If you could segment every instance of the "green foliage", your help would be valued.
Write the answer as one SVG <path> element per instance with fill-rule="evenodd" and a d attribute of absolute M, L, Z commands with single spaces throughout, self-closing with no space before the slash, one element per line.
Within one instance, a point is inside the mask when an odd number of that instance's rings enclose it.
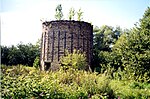
<path fill-rule="evenodd" d="M 126 81 L 112 80 L 110 79 L 104 74 L 91 73 L 86 71 L 80 70 L 76 70 L 71 68 L 67 70 L 60 69 L 59 71 L 51 72 L 52 71 L 47 72 L 41 71 L 33 67 L 27 67 L 20 65 L 18 66 L 2 66 L 1 71 L 2 71 L 1 80 L 1 88 L 2 98 L 6 99 L 8 98 L 12 99 L 15 98 L 39 98 L 46 99 L 48 98 L 53 99 L 57 98 L 66 99 L 90 99 L 88 98 L 95 99 L 112 99 L 120 97 L 121 99 L 134 98 L 146 99 L 150 98 L 150 84 L 146 83 L 141 83 L 133 81 Z"/>
<path fill-rule="evenodd" d="M 102 28 L 95 27 L 94 32 L 94 63 L 96 63 L 96 65 L 100 67 L 100 72 L 107 72 L 112 78 L 125 80 L 126 79 L 134 80 L 138 81 L 149 82 L 150 80 L 150 33 L 150 9 L 148 6 L 148 8 L 145 12 L 142 19 L 141 18 L 139 24 L 130 30 L 126 30 L 122 31 L 119 27 L 115 29 L 112 27 L 106 26 L 100 27 Z"/>
<path fill-rule="evenodd" d="M 60 3 L 59 6 L 58 4 L 55 10 L 56 12 L 55 17 L 57 20 L 61 20 L 63 18 L 62 7 Z"/>
<path fill-rule="evenodd" d="M 93 52 L 94 56 L 94 65 L 101 67 L 101 69 L 106 70 L 107 66 L 107 65 L 111 65 L 116 68 L 117 68 L 116 65 L 117 64 L 115 58 L 116 58 L 118 57 L 114 54 L 116 53 L 112 53 L 112 48 L 113 46 L 116 42 L 117 41 L 121 34 L 123 34 L 123 32 L 121 28 L 120 27 L 116 27 L 116 28 L 109 26 L 105 25 L 103 26 L 99 28 L 100 27 L 95 27 L 93 31 L 94 31 L 94 45 L 93 49 L 94 53 Z"/>
<path fill-rule="evenodd" d="M 122 33 L 123 31 L 119 28 L 121 27 L 116 27 L 116 28 L 109 26 L 105 25 L 103 26 L 99 28 L 100 27 L 95 27 L 94 30 L 94 50 L 110 51 L 111 51 L 111 46 L 115 44 L 115 43 L 118 39 Z"/>
<path fill-rule="evenodd" d="M 133 81 L 127 80 L 129 81 L 121 81 L 117 80 L 119 81 L 115 80 L 112 80 L 110 84 L 111 87 L 114 91 L 115 89 L 115 95 L 116 93 L 119 98 L 120 96 L 120 99 L 149 99 L 150 97 L 150 89 L 148 87 L 150 84 L 147 83 L 143 84 L 145 83 L 141 83 Z M 145 88 L 140 88 L 134 86 L 138 86 L 135 84 L 140 84 L 145 85 Z"/>
<path fill-rule="evenodd" d="M 3 46 L 1 46 L 1 54 L 2 52 L 1 57 L 1 63 L 7 65 L 14 65 L 21 64 L 25 65 L 32 66 L 34 61 L 37 56 L 40 56 L 40 49 L 39 44 L 34 45 L 29 43 L 30 44 L 23 44 L 21 43 L 16 46 L 13 46 L 13 45 L 9 47 Z"/>
<path fill-rule="evenodd" d="M 33 66 L 34 67 L 38 69 L 39 69 L 40 65 L 40 58 L 41 57 L 37 56 L 34 61 Z"/>
<path fill-rule="evenodd" d="M 76 69 L 80 69 L 84 70 L 87 69 L 87 64 L 85 54 L 80 53 L 80 51 L 78 50 L 74 50 L 73 53 L 70 54 L 66 49 L 65 56 L 61 57 L 60 61 L 61 65 L 65 67 L 66 68 L 71 68 L 69 67 Z"/>
<path fill-rule="evenodd" d="M 73 8 L 71 8 L 69 12 L 69 20 L 70 20 L 74 19 L 75 13 L 75 9 Z"/>
<path fill-rule="evenodd" d="M 82 19 L 83 13 L 81 10 L 81 8 L 80 8 L 77 13 L 77 17 L 78 21 L 81 21 L 83 18 Z"/>
<path fill-rule="evenodd" d="M 4 64 L 8 64 L 9 58 L 8 60 L 8 56 L 10 49 L 6 46 L 0 46 L 1 48 L 1 63 Z"/>
<path fill-rule="evenodd" d="M 121 36 L 114 46 L 113 48 L 113 52 L 116 53 L 117 56 L 119 56 L 122 63 L 123 69 L 125 73 L 126 74 L 130 76 L 131 76 L 132 79 L 140 80 L 142 81 L 150 78 L 150 44 L 150 29 L 149 25 L 150 21 L 150 14 L 147 13 L 150 13 L 150 8 L 148 8 L 145 13 L 143 17 L 140 22 L 140 27 L 136 27 L 132 29 L 129 33 L 130 34 L 125 34 Z"/>
<path fill-rule="evenodd" d="M 142 19 L 140 19 L 140 26 L 142 31 L 149 32 L 150 30 L 150 7 L 148 7 L 145 12 Z"/>

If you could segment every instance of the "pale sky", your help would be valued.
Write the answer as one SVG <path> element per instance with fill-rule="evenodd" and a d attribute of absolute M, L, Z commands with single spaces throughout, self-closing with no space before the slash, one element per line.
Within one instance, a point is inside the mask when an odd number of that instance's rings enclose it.
<path fill-rule="evenodd" d="M 144 12 L 149 5 L 150 8 L 150 1 L 148 0 L 0 0 L 1 24 L 1 45 L 5 45 L 9 46 L 11 45 L 15 45 L 21 42 L 25 44 L 30 43 L 35 44 L 37 40 L 41 38 L 42 30 L 42 23 L 39 19 L 46 20 L 55 20 L 55 9 L 58 4 L 62 4 L 62 10 L 64 15 L 64 19 L 68 20 L 68 16 L 69 10 L 72 7 L 77 11 L 80 7 L 84 13 L 83 14 L 83 21 L 85 21 L 91 23 L 95 26 L 109 25 L 114 27 L 119 26 L 122 28 L 127 28 L 129 29 L 133 27 L 135 23 L 139 21 L 139 19 L 143 17 Z"/>

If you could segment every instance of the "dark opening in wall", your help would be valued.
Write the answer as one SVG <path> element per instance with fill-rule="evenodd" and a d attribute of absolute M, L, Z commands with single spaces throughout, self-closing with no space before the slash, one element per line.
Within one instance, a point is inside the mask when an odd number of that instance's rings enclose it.
<path fill-rule="evenodd" d="M 45 63 L 44 61 L 45 67 L 45 69 L 46 71 L 50 69 L 51 65 L 51 62 L 46 61 Z"/>

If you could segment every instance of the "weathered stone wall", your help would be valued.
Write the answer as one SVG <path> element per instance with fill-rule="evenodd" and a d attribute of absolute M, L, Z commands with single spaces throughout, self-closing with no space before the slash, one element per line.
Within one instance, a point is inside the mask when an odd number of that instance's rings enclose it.
<path fill-rule="evenodd" d="M 92 54 L 93 40 L 93 28 L 91 24 L 86 22 L 80 21 L 76 21 L 58 20 L 60 21 L 55 21 L 45 22 L 41 25 L 43 25 L 43 29 L 41 43 L 41 69 L 44 70 L 46 69 L 46 64 L 49 65 L 51 65 L 51 67 L 57 67 L 58 64 L 61 56 L 63 56 L 66 49 L 70 52 L 73 52 L 74 49 L 80 50 L 81 52 L 85 52 L 86 54 L 88 64 L 91 65 Z"/>

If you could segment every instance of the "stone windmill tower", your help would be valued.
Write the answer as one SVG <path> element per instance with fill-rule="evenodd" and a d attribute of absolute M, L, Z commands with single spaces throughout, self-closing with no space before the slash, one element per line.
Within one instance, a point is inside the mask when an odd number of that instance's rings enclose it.
<path fill-rule="evenodd" d="M 93 39 L 93 26 L 89 23 L 81 21 L 76 21 L 60 20 L 56 20 L 58 21 L 43 22 L 42 27 L 43 29 L 41 41 L 41 57 L 40 62 L 41 66 L 41 70 L 46 70 L 50 68 L 54 70 L 58 68 L 59 61 L 61 56 L 64 56 L 65 50 L 68 50 L 69 52 L 73 52 L 74 49 L 79 50 L 82 52 L 84 52 L 86 55 L 87 61 L 90 66 L 91 64 L 92 57 Z"/>

